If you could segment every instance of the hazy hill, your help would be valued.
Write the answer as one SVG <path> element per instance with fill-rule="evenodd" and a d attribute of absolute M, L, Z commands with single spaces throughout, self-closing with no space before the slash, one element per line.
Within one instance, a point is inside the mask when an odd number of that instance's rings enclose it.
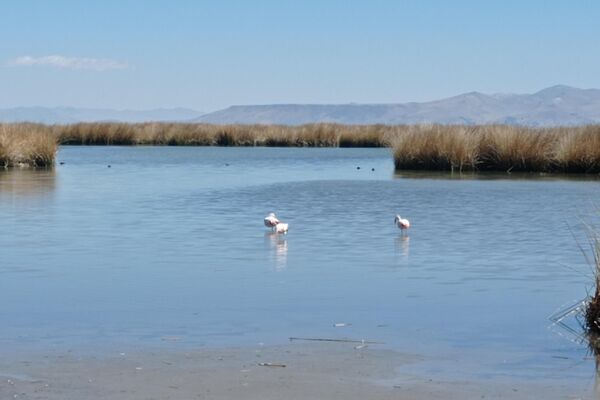
<path fill-rule="evenodd" d="M 123 110 L 103 109 L 60 107 L 51 108 L 43 107 L 16 107 L 18 108 L 0 109 L 0 122 L 35 122 L 51 124 L 57 124 L 81 122 L 111 121 L 120 122 L 170 121 L 189 121 L 202 115 L 202 113 L 191 109 L 181 108 L 144 110 Z"/>
<path fill-rule="evenodd" d="M 270 123 L 292 125 L 315 122 L 332 122 L 348 124 L 363 124 L 382 123 L 386 124 L 437 123 L 463 123 L 467 124 L 498 123 L 518 124 L 535 126 L 572 125 L 592 123 L 600 123 L 600 89 L 581 89 L 559 85 L 531 94 L 487 94 L 472 92 L 440 100 L 420 103 L 380 104 L 338 104 L 334 105 L 290 104 L 233 106 L 223 110 L 205 114 L 194 120 L 198 122 L 219 123 Z"/>
<path fill-rule="evenodd" d="M 0 122 L 39 122 L 47 124 L 103 121 L 134 122 L 157 121 L 223 123 L 250 123 L 295 125 L 316 122 L 333 122 L 347 124 L 366 124 L 381 123 L 385 124 L 440 123 L 461 123 L 468 124 L 503 123 L 536 126 L 571 125 L 600 123 L 600 89 L 580 89 L 562 85 L 558 85 L 530 94 L 487 94 L 471 92 L 440 100 L 419 103 L 377 104 L 289 104 L 232 106 L 222 110 L 205 114 L 191 109 L 181 108 L 145 110 L 120 110 L 62 107 L 51 108 L 41 107 L 20 107 L 0 110 Z"/>

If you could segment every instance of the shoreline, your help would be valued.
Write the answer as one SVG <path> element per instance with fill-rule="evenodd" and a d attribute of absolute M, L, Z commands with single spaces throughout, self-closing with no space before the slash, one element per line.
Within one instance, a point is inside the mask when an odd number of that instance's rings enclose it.
<path fill-rule="evenodd" d="M 235 398 L 258 399 L 383 399 L 438 399 L 493 398 L 511 399 L 534 398 L 556 399 L 573 398 L 595 398 L 593 380 L 587 389 L 565 381 L 515 379 L 511 377 L 500 379 L 459 379 L 410 371 L 414 367 L 418 370 L 417 364 L 433 360 L 424 356 L 368 347 L 360 347 L 347 343 L 292 343 L 278 346 L 254 346 L 223 348 L 202 348 L 183 350 L 152 349 L 104 353 L 96 356 L 82 355 L 72 351 L 52 351 L 40 354 L 21 354 L 0 360 L 0 398 L 27 398 L 52 400 L 121 398 L 130 400 L 145 399 L 228 399 Z"/>

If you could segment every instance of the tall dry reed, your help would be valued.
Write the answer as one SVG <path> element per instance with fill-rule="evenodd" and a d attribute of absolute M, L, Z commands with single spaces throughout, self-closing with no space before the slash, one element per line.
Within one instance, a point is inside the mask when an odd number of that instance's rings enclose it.
<path fill-rule="evenodd" d="M 61 144 L 105 145 L 190 145 L 241 146 L 264 146 L 343 147 L 381 147 L 385 145 L 384 134 L 391 129 L 383 126 L 347 126 L 335 124 L 311 124 L 299 126 L 259 125 L 243 125 L 239 124 L 225 125 L 170 123 L 146 123 L 134 124 L 112 123 L 80 123 L 69 125 L 58 125 L 51 128 Z"/>
<path fill-rule="evenodd" d="M 221 125 L 174 123 L 79 123 L 69 125 L 7 124 L 2 126 L 4 131 L 17 131 L 41 137 L 37 143 L 19 139 L 21 145 L 12 147 L 10 160 L 29 158 L 42 165 L 46 162 L 44 156 L 34 156 L 51 152 L 52 138 L 60 144 L 85 145 L 173 145 L 196 146 L 296 146 L 319 147 L 393 147 L 396 170 L 516 171 L 583 173 L 600 173 L 600 125 L 564 128 L 532 128 L 503 125 L 470 126 L 466 125 L 345 125 L 326 123 L 295 126 L 269 125 L 245 125 L 239 124 Z M 8 153 L 7 143 L 0 146 L 0 154 Z M 42 143 L 49 143 L 46 150 L 38 148 Z M 6 166 L 8 157 L 3 156 L 0 160 Z M 26 156 L 26 148 L 32 149 L 30 155 Z"/>
<path fill-rule="evenodd" d="M 24 166 L 43 167 L 52 165 L 54 161 L 58 145 L 56 136 L 51 133 L 47 127 L 37 124 L 0 124 L 0 167 Z"/>
<path fill-rule="evenodd" d="M 395 136 L 391 141 L 396 169 L 401 170 L 413 170 L 418 169 L 437 170 L 506 171 L 578 173 L 600 173 L 600 125 L 563 128 L 531 128 L 503 125 L 463 126 L 422 125 L 409 127 L 406 131 Z"/>
<path fill-rule="evenodd" d="M 426 170 L 472 170 L 477 168 L 478 159 L 477 155 L 477 136 L 473 127 L 461 126 L 422 125 L 407 127 L 402 131 L 395 134 L 391 139 L 391 144 L 394 150 L 394 161 L 397 169 Z"/>

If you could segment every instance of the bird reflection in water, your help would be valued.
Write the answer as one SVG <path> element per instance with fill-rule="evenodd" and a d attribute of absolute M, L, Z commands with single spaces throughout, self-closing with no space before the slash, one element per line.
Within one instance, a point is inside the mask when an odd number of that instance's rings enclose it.
<path fill-rule="evenodd" d="M 395 250 L 397 255 L 403 257 L 408 257 L 409 253 L 409 247 L 410 237 L 407 235 L 403 233 L 403 234 L 398 235 L 395 240 Z"/>
<path fill-rule="evenodd" d="M 268 246 L 271 251 L 271 259 L 275 261 L 275 269 L 280 270 L 286 268 L 287 262 L 287 256 L 288 248 L 287 239 L 285 235 L 274 232 L 266 232 L 264 236 L 265 238 L 265 242 Z"/>

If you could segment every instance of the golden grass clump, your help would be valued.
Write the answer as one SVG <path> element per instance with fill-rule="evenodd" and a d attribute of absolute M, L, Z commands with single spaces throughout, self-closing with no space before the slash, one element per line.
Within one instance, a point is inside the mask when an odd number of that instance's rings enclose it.
<path fill-rule="evenodd" d="M 394 153 L 396 170 L 477 170 L 481 171 L 585 173 L 600 173 L 600 126 L 591 126 L 560 128 L 532 128 L 502 125 L 467 126 L 423 125 L 409 127 L 392 138 L 391 143 Z"/>
<path fill-rule="evenodd" d="M 101 145 L 131 145 L 136 144 L 136 139 L 138 132 L 137 126 L 132 124 L 118 123 L 89 123 L 85 124 L 78 124 L 59 126 L 55 126 L 59 140 L 61 144 Z"/>
<path fill-rule="evenodd" d="M 5 167 L 21 166 L 44 167 L 51 166 L 54 162 L 58 144 L 56 138 L 47 127 L 37 124 L 0 124 L 0 166 Z"/>
<path fill-rule="evenodd" d="M 557 143 L 555 147 L 553 157 L 558 169 L 567 172 L 592 173 L 600 170 L 600 126 L 595 125 L 581 127 L 576 129 L 561 129 L 557 135 Z"/>
<path fill-rule="evenodd" d="M 479 168 L 504 171 L 546 171 L 550 169 L 552 161 L 552 150 L 556 140 L 555 134 L 549 131 L 510 126 L 488 126 L 480 128 L 479 139 Z"/>
<path fill-rule="evenodd" d="M 337 137 L 339 147 L 379 147 L 388 146 L 388 136 L 393 134 L 396 129 L 395 127 L 378 124 L 376 125 L 367 125 L 348 127 L 337 125 L 339 131 L 338 138 Z"/>
<path fill-rule="evenodd" d="M 406 131 L 398 133 L 391 138 L 391 145 L 394 151 L 394 157 L 396 169 L 424 170 L 475 170 L 479 161 L 477 150 L 478 139 L 473 128 L 465 126 L 419 125 L 407 127 Z"/>

